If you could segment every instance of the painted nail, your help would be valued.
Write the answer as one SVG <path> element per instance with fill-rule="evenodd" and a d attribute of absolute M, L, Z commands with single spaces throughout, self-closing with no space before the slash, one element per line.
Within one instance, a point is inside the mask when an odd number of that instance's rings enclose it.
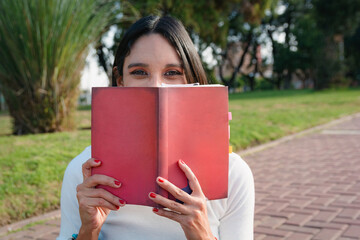
<path fill-rule="evenodd" d="M 158 212 L 159 210 L 157 208 L 153 208 L 153 212 Z"/>
<path fill-rule="evenodd" d="M 164 179 L 160 177 L 158 177 L 158 181 L 162 183 L 164 182 Z"/>
<path fill-rule="evenodd" d="M 100 163 L 101 161 L 97 159 L 93 160 L 96 162 L 94 163 Z"/>
<path fill-rule="evenodd" d="M 184 165 L 185 165 L 184 161 L 180 159 L 180 163 Z"/>
<path fill-rule="evenodd" d="M 156 194 L 152 192 L 150 194 L 151 199 L 152 198 L 156 198 Z"/>
<path fill-rule="evenodd" d="M 126 203 L 124 200 L 120 199 L 119 200 L 119 201 L 121 205 L 125 205 Z"/>
<path fill-rule="evenodd" d="M 114 181 L 115 185 L 120 186 L 121 185 L 120 181 L 116 180 Z"/>
<path fill-rule="evenodd" d="M 120 207 L 118 206 L 116 206 L 116 208 L 118 211 Z"/>

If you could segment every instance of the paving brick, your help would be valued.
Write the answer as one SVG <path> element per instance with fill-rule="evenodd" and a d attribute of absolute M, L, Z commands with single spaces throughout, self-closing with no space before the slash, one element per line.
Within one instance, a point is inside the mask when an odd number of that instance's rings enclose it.
<path fill-rule="evenodd" d="M 264 234 L 260 234 L 254 233 L 254 240 L 262 240 L 267 236 Z"/>
<path fill-rule="evenodd" d="M 360 226 L 358 225 L 350 225 L 349 227 L 342 236 L 345 237 L 356 238 L 360 238 Z"/>
<path fill-rule="evenodd" d="M 274 229 L 275 228 L 276 228 L 281 225 L 286 221 L 286 218 L 272 217 L 268 217 L 266 220 L 261 222 L 258 226 L 262 227 L 266 227 Z"/>
<path fill-rule="evenodd" d="M 284 211 L 279 212 L 265 209 L 265 210 L 262 211 L 257 214 L 257 215 L 261 215 L 270 216 L 274 217 L 287 218 L 287 219 L 294 215 L 293 213 L 289 212 L 282 212 Z"/>
<path fill-rule="evenodd" d="M 336 218 L 331 221 L 335 223 L 347 224 L 356 225 L 360 225 L 360 219 L 354 220 L 355 219 L 341 218 L 336 217 Z"/>
<path fill-rule="evenodd" d="M 284 224 L 277 228 L 280 230 L 283 230 L 291 233 L 292 232 L 306 233 L 314 235 L 318 233 L 320 229 L 308 227 L 301 226 L 303 227 L 292 225 L 288 225 Z"/>
<path fill-rule="evenodd" d="M 284 238 L 282 237 L 271 236 L 267 236 L 262 239 L 264 240 L 281 240 Z"/>
<path fill-rule="evenodd" d="M 342 233 L 342 231 L 341 230 L 329 229 L 323 229 L 312 239 L 317 240 L 334 240 L 338 238 Z"/>
<path fill-rule="evenodd" d="M 290 240 L 308 240 L 312 239 L 313 235 L 312 234 L 300 233 L 293 233 L 288 237 L 285 239 Z"/>
<path fill-rule="evenodd" d="M 302 226 L 311 219 L 312 219 L 313 216 L 312 215 L 296 214 L 294 215 L 286 221 L 286 224 L 291 225 Z"/>
<path fill-rule="evenodd" d="M 333 223 L 320 222 L 314 221 L 309 221 L 311 222 L 307 222 L 304 226 L 306 227 L 321 228 L 321 229 L 323 228 L 336 229 L 341 230 L 345 230 L 348 226 L 347 224 Z"/>
<path fill-rule="evenodd" d="M 291 206 L 289 206 L 285 208 L 282 211 L 282 212 L 293 213 L 309 215 L 316 215 L 319 211 L 315 209 L 304 209 L 298 208 Z"/>
<path fill-rule="evenodd" d="M 314 216 L 312 220 L 316 221 L 325 222 L 329 222 L 339 213 L 335 212 L 325 211 L 321 211 L 315 216 Z"/>
<path fill-rule="evenodd" d="M 274 229 L 262 227 L 256 227 L 255 229 L 255 233 L 260 234 L 264 234 L 268 236 L 282 237 L 283 238 L 288 236 L 289 234 L 290 236 L 290 232 L 277 229 Z"/>
<path fill-rule="evenodd" d="M 341 218 L 347 218 L 356 219 L 359 215 L 360 217 L 360 210 L 354 209 L 343 209 L 337 216 Z"/>
<path fill-rule="evenodd" d="M 267 207 L 266 208 L 267 210 L 280 211 L 289 205 L 289 203 L 285 202 L 274 202 Z"/>
<path fill-rule="evenodd" d="M 326 197 L 320 197 L 316 199 L 317 200 L 312 201 L 313 206 L 314 205 L 327 206 L 332 202 L 334 201 L 334 198 Z"/>
<path fill-rule="evenodd" d="M 344 237 L 340 237 L 336 240 L 354 240 L 359 238 L 352 238 Z"/>
<path fill-rule="evenodd" d="M 333 203 L 344 203 L 349 204 L 353 202 L 356 198 L 356 196 L 338 196 Z"/>
<path fill-rule="evenodd" d="M 311 204 L 307 206 L 306 205 L 305 209 L 322 211 L 327 211 L 338 212 L 342 210 L 344 208 L 340 207 L 326 206 L 315 205 L 311 205 Z"/>

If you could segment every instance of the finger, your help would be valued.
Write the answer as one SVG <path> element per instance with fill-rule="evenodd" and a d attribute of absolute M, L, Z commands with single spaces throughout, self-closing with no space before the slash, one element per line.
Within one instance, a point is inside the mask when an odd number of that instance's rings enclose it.
<path fill-rule="evenodd" d="M 186 192 L 176 186 L 167 180 L 161 177 L 158 177 L 157 180 L 158 185 L 162 188 L 169 192 L 172 196 L 181 201 L 185 203 L 190 203 L 191 201 L 191 196 Z"/>
<path fill-rule="evenodd" d="M 102 198 L 111 203 L 114 205 L 120 206 L 124 206 L 126 203 L 123 199 L 119 198 L 118 197 L 103 189 L 99 188 L 97 189 L 87 189 L 81 193 L 82 195 L 83 196 L 89 198 Z"/>
<path fill-rule="evenodd" d="M 101 165 L 101 161 L 97 159 L 91 158 L 89 159 L 82 165 L 82 169 L 83 177 L 84 180 L 91 176 L 91 170 L 93 167 L 97 167 Z"/>
<path fill-rule="evenodd" d="M 190 212 L 190 211 L 187 207 L 182 204 L 176 202 L 163 197 L 163 196 L 151 192 L 150 194 L 149 192 L 149 198 L 156 203 L 164 207 L 181 214 L 189 214 Z"/>
<path fill-rule="evenodd" d="M 96 174 L 89 177 L 83 182 L 83 187 L 90 188 L 92 188 L 98 185 L 111 186 L 109 187 L 117 188 L 121 187 L 121 182 L 116 179 L 113 178 L 108 176 L 99 174 Z"/>
<path fill-rule="evenodd" d="M 178 213 L 171 211 L 165 209 L 153 208 L 153 212 L 158 215 L 168 218 L 177 222 L 180 223 L 183 221 L 184 215 L 182 215 Z"/>
<path fill-rule="evenodd" d="M 178 164 L 181 169 L 185 174 L 187 178 L 189 181 L 190 188 L 193 190 L 193 195 L 203 195 L 203 193 L 199 182 L 195 175 L 192 171 L 189 166 L 187 166 L 183 160 L 179 160 Z"/>
<path fill-rule="evenodd" d="M 111 203 L 102 198 L 83 198 L 79 200 L 79 208 L 81 209 L 85 209 L 91 207 L 99 207 L 109 209 L 114 211 L 119 209 L 119 206 Z"/>

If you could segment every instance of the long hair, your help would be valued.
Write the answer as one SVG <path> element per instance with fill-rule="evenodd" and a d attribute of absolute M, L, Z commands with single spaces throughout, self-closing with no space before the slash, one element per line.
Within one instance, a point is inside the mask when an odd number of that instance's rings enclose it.
<path fill-rule="evenodd" d="M 113 67 L 117 67 L 117 72 L 113 71 L 112 80 L 112 86 L 117 86 L 116 76 L 123 76 L 123 67 L 125 59 L 130 53 L 132 46 L 141 36 L 154 33 L 162 35 L 175 49 L 179 55 L 183 65 L 187 83 L 192 83 L 197 82 L 201 84 L 207 84 L 207 78 L 199 56 L 191 39 L 182 23 L 175 18 L 167 16 L 163 17 L 153 16 L 148 16 L 140 19 L 132 25 L 124 35 L 120 43 L 115 56 Z"/>

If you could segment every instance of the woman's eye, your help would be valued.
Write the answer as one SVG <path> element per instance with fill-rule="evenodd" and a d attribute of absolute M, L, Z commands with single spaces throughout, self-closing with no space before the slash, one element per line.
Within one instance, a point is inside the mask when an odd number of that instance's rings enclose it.
<path fill-rule="evenodd" d="M 182 72 L 175 70 L 172 70 L 168 71 L 163 75 L 168 76 L 182 75 Z"/>
<path fill-rule="evenodd" d="M 141 70 L 133 70 L 135 71 L 131 71 L 130 74 L 133 75 L 141 75 L 139 76 L 147 75 L 147 73 L 145 71 Z"/>

